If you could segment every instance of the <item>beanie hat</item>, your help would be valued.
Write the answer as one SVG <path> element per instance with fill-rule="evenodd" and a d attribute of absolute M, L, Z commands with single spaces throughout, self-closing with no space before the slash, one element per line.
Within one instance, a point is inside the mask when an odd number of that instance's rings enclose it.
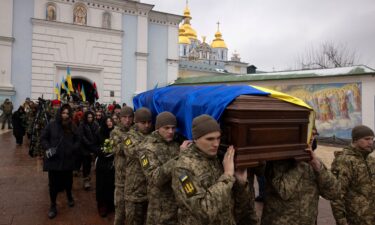
<path fill-rule="evenodd" d="M 209 133 L 215 132 L 218 131 L 220 132 L 221 131 L 220 127 L 218 123 L 215 119 L 210 116 L 206 114 L 204 114 L 194 118 L 192 125 L 192 132 L 193 140 L 195 140 Z"/>
<path fill-rule="evenodd" d="M 151 121 L 152 119 L 152 114 L 150 110 L 147 108 L 143 107 L 138 109 L 137 109 L 134 114 L 135 114 L 135 120 L 136 124 L 138 122 L 142 122 Z"/>
<path fill-rule="evenodd" d="M 122 108 L 120 113 L 120 117 L 130 116 L 134 116 L 134 113 L 132 108 L 127 106 L 126 106 Z"/>
<path fill-rule="evenodd" d="M 355 141 L 367 136 L 374 136 L 374 132 L 368 127 L 363 125 L 358 125 L 352 129 L 352 140 Z"/>
<path fill-rule="evenodd" d="M 161 127 L 169 125 L 173 125 L 176 126 L 177 124 L 176 118 L 172 113 L 165 111 L 161 113 L 156 117 L 155 128 L 155 129 L 159 129 Z"/>

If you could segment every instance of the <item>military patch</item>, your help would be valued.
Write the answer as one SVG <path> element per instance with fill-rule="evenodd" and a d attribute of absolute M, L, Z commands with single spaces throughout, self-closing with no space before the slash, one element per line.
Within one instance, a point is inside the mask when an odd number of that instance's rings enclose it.
<path fill-rule="evenodd" d="M 128 146 L 132 144 L 132 142 L 130 138 L 127 138 L 124 143 L 125 143 L 126 146 Z"/>
<path fill-rule="evenodd" d="M 141 158 L 141 164 L 144 169 L 148 168 L 150 166 L 149 161 L 146 155 L 142 155 Z"/>
<path fill-rule="evenodd" d="M 184 174 L 180 176 L 179 179 L 182 185 L 182 187 L 184 191 L 188 198 L 189 198 L 196 194 L 196 192 L 197 192 L 195 187 L 188 176 L 185 174 Z"/>

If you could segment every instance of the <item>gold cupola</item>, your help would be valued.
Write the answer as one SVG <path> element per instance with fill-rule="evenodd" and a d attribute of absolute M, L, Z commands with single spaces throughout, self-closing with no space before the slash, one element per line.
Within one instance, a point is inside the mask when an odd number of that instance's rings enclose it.
<path fill-rule="evenodd" d="M 186 37 L 196 40 L 197 38 L 197 34 L 195 30 L 191 27 L 190 21 L 192 18 L 190 14 L 190 11 L 188 6 L 188 2 L 186 0 L 186 6 L 184 12 L 184 19 L 183 24 L 179 27 L 184 29 L 184 33 Z"/>
<path fill-rule="evenodd" d="M 215 38 L 212 42 L 211 47 L 214 48 L 226 48 L 227 50 L 227 47 L 223 39 L 222 40 L 222 35 L 219 29 L 219 27 L 220 23 L 218 21 L 217 25 L 218 24 L 217 32 L 215 34 Z"/>
<path fill-rule="evenodd" d="M 185 31 L 182 26 L 179 29 L 179 44 L 185 44 L 190 45 L 191 43 L 190 39 L 186 36 Z"/>

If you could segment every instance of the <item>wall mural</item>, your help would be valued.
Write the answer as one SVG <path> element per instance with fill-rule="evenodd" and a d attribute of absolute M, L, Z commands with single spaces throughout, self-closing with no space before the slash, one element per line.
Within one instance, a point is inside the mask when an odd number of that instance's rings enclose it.
<path fill-rule="evenodd" d="M 301 85 L 288 85 L 268 86 L 268 88 L 289 94 L 303 100 L 315 110 L 316 114 L 316 126 L 321 137 L 336 137 L 346 139 L 351 139 L 351 130 L 353 127 L 362 123 L 361 91 L 361 83 L 335 83 L 331 84 L 323 84 Z"/>

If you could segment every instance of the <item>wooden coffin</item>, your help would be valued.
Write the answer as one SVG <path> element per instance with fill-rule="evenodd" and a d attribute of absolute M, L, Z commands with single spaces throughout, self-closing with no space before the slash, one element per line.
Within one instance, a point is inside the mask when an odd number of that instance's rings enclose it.
<path fill-rule="evenodd" d="M 307 141 L 309 117 L 310 112 L 309 109 L 270 97 L 264 96 L 241 95 L 234 100 L 225 110 L 222 119 L 222 127 L 223 131 L 222 140 L 222 147 L 226 147 L 229 145 L 234 145 L 236 152 L 235 162 L 237 168 L 246 168 L 258 166 L 260 162 L 293 158 L 298 161 L 303 160 L 310 160 L 310 155 L 305 150 L 307 147 Z"/>

